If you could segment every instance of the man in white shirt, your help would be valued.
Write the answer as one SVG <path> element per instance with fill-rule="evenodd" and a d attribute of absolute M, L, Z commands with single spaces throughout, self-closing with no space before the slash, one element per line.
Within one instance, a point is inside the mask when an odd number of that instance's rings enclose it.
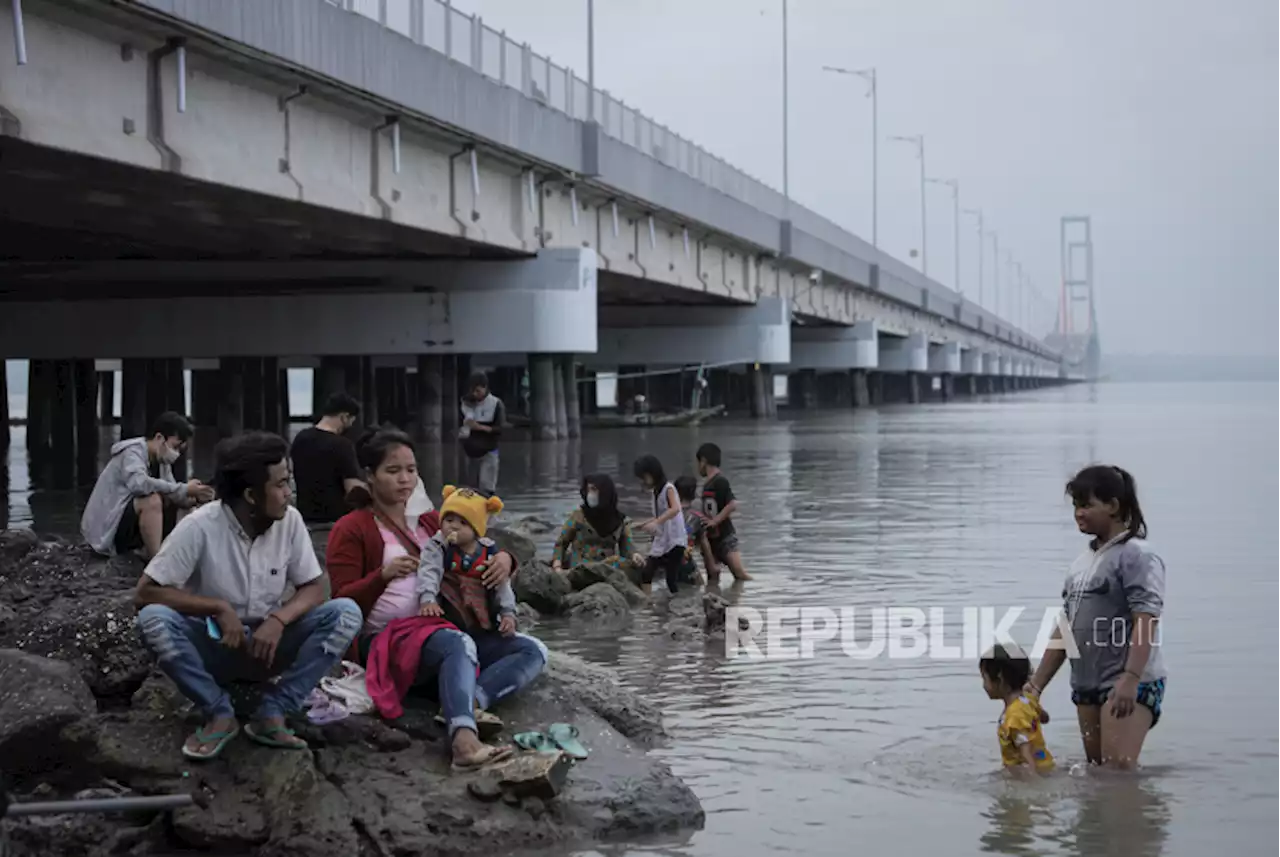
<path fill-rule="evenodd" d="M 280 437 L 264 433 L 251 433 L 223 441 L 217 449 L 215 485 L 219 499 L 184 517 L 146 568 L 137 586 L 138 626 L 144 643 L 182 693 L 202 709 L 206 722 L 183 745 L 183 755 L 196 760 L 214 759 L 241 730 L 224 684 L 234 680 L 263 681 L 277 675 L 275 683 L 265 687 L 260 705 L 244 732 L 254 741 L 268 746 L 299 750 L 308 745 L 285 726 L 285 714 L 298 710 L 319 681 L 340 660 L 361 627 L 362 613 L 351 599 L 327 600 L 329 588 L 300 513 L 292 507 L 287 443 Z M 286 582 L 297 588 L 294 596 L 283 602 Z"/>

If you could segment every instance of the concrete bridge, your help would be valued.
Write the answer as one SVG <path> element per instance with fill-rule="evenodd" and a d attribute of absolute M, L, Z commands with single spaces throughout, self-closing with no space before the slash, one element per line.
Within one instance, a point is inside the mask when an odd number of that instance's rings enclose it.
<path fill-rule="evenodd" d="M 472 365 L 494 367 L 498 390 L 509 394 L 527 365 L 536 437 L 575 435 L 581 378 L 622 367 L 713 366 L 710 398 L 770 415 L 774 371 L 794 378 L 794 402 L 868 403 L 967 392 L 998 391 L 1061 379 L 1061 356 L 1043 343 L 648 119 L 483 23 L 434 0 L 346 0 L 19 0 L 0 31 L 0 358 L 32 358 L 33 395 L 53 433 L 93 414 L 103 360 L 122 360 L 127 427 L 173 396 L 182 366 L 191 370 L 195 415 L 226 430 L 279 423 L 280 369 L 315 366 L 320 392 L 345 386 L 363 394 L 371 412 L 411 417 L 428 438 L 448 433 L 456 420 L 456 377 Z M 652 385 L 656 405 L 673 404 L 683 395 L 678 374 L 675 389 Z"/>

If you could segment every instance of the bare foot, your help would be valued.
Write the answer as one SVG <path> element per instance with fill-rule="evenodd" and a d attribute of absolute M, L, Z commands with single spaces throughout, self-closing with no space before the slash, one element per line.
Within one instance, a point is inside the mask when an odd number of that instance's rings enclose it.
<path fill-rule="evenodd" d="M 296 736 L 286 726 L 285 718 L 279 716 L 256 720 L 248 726 L 251 733 L 250 737 L 257 742 L 272 746 L 278 746 L 288 749 L 302 749 L 308 746 L 306 741 Z"/>
<path fill-rule="evenodd" d="M 482 743 L 476 734 L 469 729 L 459 729 L 455 733 L 452 745 L 452 765 L 455 770 L 464 770 L 475 769 L 491 762 L 506 758 L 512 751 L 510 747 L 496 747 Z"/>

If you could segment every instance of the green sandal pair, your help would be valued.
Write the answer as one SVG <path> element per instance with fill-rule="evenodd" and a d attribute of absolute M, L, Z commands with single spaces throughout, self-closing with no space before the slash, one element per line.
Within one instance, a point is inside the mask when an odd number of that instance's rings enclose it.
<path fill-rule="evenodd" d="M 579 740 L 579 731 L 575 726 L 565 723 L 552 723 L 545 732 L 532 731 L 516 734 L 512 739 L 515 744 L 523 749 L 535 752 L 552 754 L 562 752 L 576 760 L 582 760 L 588 758 L 589 752 Z"/>

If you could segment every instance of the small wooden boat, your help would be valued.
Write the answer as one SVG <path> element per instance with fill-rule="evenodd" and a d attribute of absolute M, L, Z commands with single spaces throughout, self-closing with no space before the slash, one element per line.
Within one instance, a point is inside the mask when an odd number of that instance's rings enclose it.
<path fill-rule="evenodd" d="M 678 412 L 658 413 L 633 413 L 625 414 L 609 413 L 581 416 L 581 425 L 586 428 L 672 427 L 698 425 L 708 419 L 722 415 L 725 411 L 725 405 L 719 405 L 710 408 L 686 409 Z M 507 421 L 514 427 L 528 427 L 531 423 L 527 416 L 516 414 L 508 414 Z"/>

